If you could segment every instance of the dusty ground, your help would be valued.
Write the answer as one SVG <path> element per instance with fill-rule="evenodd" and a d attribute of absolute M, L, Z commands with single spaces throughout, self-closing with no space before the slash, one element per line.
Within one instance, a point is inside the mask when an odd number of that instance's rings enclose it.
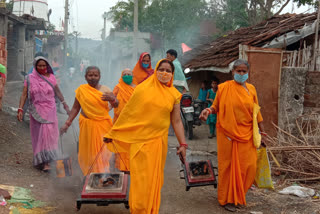
<path fill-rule="evenodd" d="M 46 202 L 47 205 L 56 208 L 51 213 L 65 214 L 73 213 L 100 214 L 98 213 L 119 214 L 130 213 L 123 205 L 111 205 L 107 207 L 98 207 L 94 205 L 83 205 L 80 211 L 77 212 L 75 208 L 75 202 L 79 195 L 82 185 L 82 176 L 77 165 L 76 148 L 76 141 L 71 130 L 67 134 L 63 139 L 65 150 L 72 158 L 73 162 L 74 176 L 65 178 L 57 178 L 52 174 L 41 172 L 32 167 L 32 150 L 29 132 L 29 128 L 27 123 L 18 123 L 14 117 L 0 111 L 0 184 L 24 187 L 32 190 L 33 195 L 39 200 Z M 169 137 L 169 149 L 165 172 L 165 182 L 162 191 L 162 201 L 160 211 L 161 214 L 174 213 L 178 214 L 227 213 L 217 202 L 217 194 L 213 186 L 193 188 L 187 192 L 185 190 L 185 182 L 179 178 L 180 163 L 175 153 L 175 149 L 177 142 L 174 137 Z M 286 196 L 278 194 L 277 191 L 259 190 L 250 190 L 247 196 L 248 205 L 244 208 L 238 210 L 239 213 L 263 212 L 265 214 L 272 214 L 276 213 L 287 214 L 291 213 L 312 214 L 320 213 L 320 201 L 314 202 L 310 199 L 303 199 L 293 196 Z M 207 126 L 202 126 L 195 129 L 196 136 L 194 140 L 188 142 L 191 149 L 189 153 L 189 160 L 211 159 L 216 166 L 216 144 L 215 140 L 208 140 L 207 135 Z M 6 104 L 16 105 L 18 92 L 9 91 L 11 98 L 6 97 Z M 66 115 L 58 114 L 59 122 L 61 123 L 66 120 Z M 0 207 L 0 213 L 9 213 L 8 205 L 7 207 Z M 18 85 L 12 83 L 10 87 L 16 89 Z M 73 90 L 67 91 L 71 95 Z M 29 187 L 32 183 L 33 187 Z"/>

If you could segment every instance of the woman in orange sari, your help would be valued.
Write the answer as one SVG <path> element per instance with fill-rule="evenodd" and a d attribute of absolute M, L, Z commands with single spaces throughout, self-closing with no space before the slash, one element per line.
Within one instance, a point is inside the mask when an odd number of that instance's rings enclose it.
<path fill-rule="evenodd" d="M 128 152 L 130 157 L 130 173 L 131 179 L 129 199 L 130 211 L 131 214 L 158 214 L 161 200 L 161 190 L 163 183 L 163 177 L 168 145 L 168 130 L 171 121 L 180 145 L 177 154 L 181 154 L 182 158 L 185 159 L 186 148 L 184 131 L 180 116 L 180 102 L 181 94 L 173 86 L 173 79 L 174 67 L 171 61 L 164 59 L 157 63 L 155 74 L 141 84 L 137 86 L 131 98 L 122 111 L 119 117 L 111 130 L 105 137 L 107 142 L 113 141 L 108 144 L 108 148 L 117 148 L 113 150 Z"/>
<path fill-rule="evenodd" d="M 141 54 L 139 60 L 133 70 L 133 83 L 134 85 L 138 85 L 151 76 L 154 72 L 151 65 L 151 57 L 149 53 L 145 52 Z"/>
<path fill-rule="evenodd" d="M 128 68 L 124 70 L 123 69 L 121 77 L 119 80 L 119 84 L 116 85 L 113 91 L 113 93 L 117 98 L 119 102 L 119 106 L 118 107 L 114 109 L 114 114 L 113 123 L 115 123 L 119 116 L 121 112 L 131 97 L 134 91 L 135 85 L 132 83 L 133 79 L 132 71 Z M 118 169 L 122 171 L 129 171 L 129 154 L 124 152 L 123 152 L 116 154 L 115 162 Z"/>
<path fill-rule="evenodd" d="M 105 172 L 109 170 L 109 161 L 112 155 L 113 154 L 104 147 L 103 146 L 103 136 L 112 128 L 112 120 L 109 114 L 109 102 L 113 107 L 117 107 L 118 103 L 116 98 L 108 87 L 99 84 L 100 76 L 100 71 L 98 67 L 94 66 L 89 66 L 86 70 L 85 78 L 88 83 L 80 86 L 75 92 L 76 94 L 75 100 L 68 119 L 60 130 L 61 133 L 65 133 L 81 109 L 79 120 L 80 131 L 79 138 L 79 148 L 78 159 L 80 167 L 84 175 L 86 175 L 91 172 Z M 94 164 L 95 158 L 97 160 Z M 99 154 L 99 158 L 96 158 Z"/>
<path fill-rule="evenodd" d="M 211 107 L 206 109 L 201 113 L 200 118 L 206 120 L 209 114 L 217 114 L 218 119 L 216 127 L 217 131 L 218 157 L 218 172 L 219 176 L 218 189 L 218 201 L 227 211 L 235 212 L 237 204 L 246 205 L 246 193 L 253 183 L 256 175 L 257 150 L 253 142 L 253 111 L 254 105 L 258 105 L 258 100 L 256 90 L 254 86 L 245 81 L 248 79 L 249 65 L 247 61 L 239 59 L 235 61 L 232 72 L 234 79 L 219 85 L 216 97 Z M 265 135 L 262 123 L 262 117 L 259 111 L 257 118 L 258 123 L 261 134 Z"/>

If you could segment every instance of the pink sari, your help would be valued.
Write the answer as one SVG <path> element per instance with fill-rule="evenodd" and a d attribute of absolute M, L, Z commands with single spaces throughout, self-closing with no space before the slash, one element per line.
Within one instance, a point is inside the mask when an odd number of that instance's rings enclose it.
<path fill-rule="evenodd" d="M 32 73 L 29 76 L 30 103 L 31 101 L 35 107 L 38 114 L 45 120 L 51 123 L 41 123 L 34 119 L 34 117 L 30 114 L 30 129 L 32 142 L 33 152 L 34 156 L 33 161 L 34 166 L 47 163 L 57 159 L 59 134 L 57 117 L 56 110 L 55 95 L 54 90 L 46 81 L 41 78 L 39 73 L 34 69 Z M 57 86 L 56 77 L 52 74 L 48 77 L 42 76 L 45 78 L 54 86 Z M 27 86 L 27 81 L 24 82 L 25 86 Z"/>

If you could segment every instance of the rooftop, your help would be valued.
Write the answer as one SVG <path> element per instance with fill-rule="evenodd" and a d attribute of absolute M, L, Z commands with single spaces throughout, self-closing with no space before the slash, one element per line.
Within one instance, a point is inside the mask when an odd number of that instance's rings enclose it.
<path fill-rule="evenodd" d="M 265 46 L 271 43 L 271 41 L 279 37 L 292 31 L 298 33 L 298 30 L 313 23 L 317 17 L 316 12 L 311 14 L 287 14 L 275 16 L 254 26 L 242 28 L 228 33 L 228 34 L 206 44 L 197 47 L 190 51 L 185 53 L 181 60 L 183 65 L 193 70 L 205 69 L 210 67 L 221 68 L 226 68 L 230 63 L 239 58 L 239 44 L 241 44 L 259 47 Z"/>

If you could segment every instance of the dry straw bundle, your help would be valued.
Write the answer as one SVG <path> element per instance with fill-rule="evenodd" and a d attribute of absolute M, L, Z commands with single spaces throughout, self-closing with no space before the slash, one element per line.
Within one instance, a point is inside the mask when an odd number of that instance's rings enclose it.
<path fill-rule="evenodd" d="M 311 181 L 320 180 L 320 114 L 313 113 L 308 115 L 304 115 L 296 119 L 296 129 L 292 130 L 285 130 L 275 125 L 278 130 L 278 134 L 276 138 L 268 138 L 271 142 L 272 147 L 267 147 L 275 163 L 280 162 L 272 168 L 277 171 L 281 171 L 286 173 L 286 179 L 293 181 Z"/>

